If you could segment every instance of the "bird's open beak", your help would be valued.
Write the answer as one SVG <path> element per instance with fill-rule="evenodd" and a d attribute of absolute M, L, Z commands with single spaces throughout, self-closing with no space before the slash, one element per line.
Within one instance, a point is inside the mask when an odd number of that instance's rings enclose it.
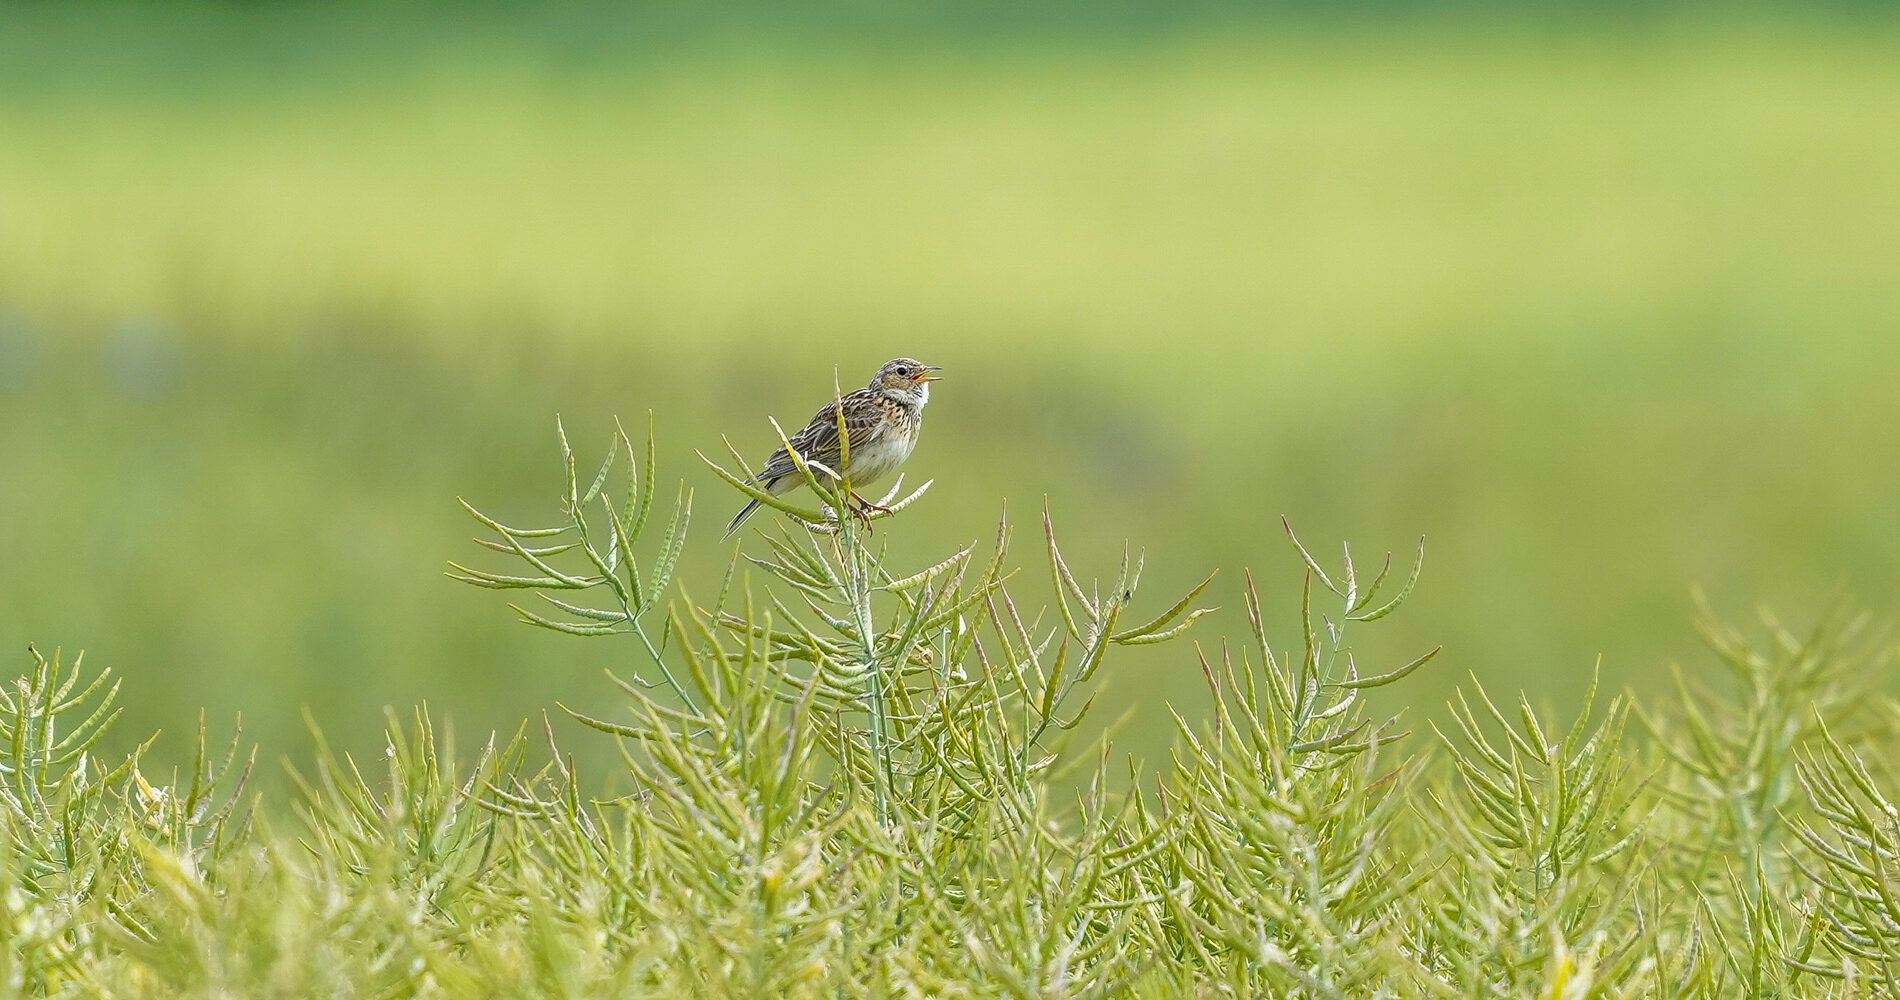
<path fill-rule="evenodd" d="M 937 366 L 925 366 L 923 373 L 914 377 L 916 381 L 920 381 L 924 382 L 940 380 L 941 376 L 928 374 L 942 370 Z"/>

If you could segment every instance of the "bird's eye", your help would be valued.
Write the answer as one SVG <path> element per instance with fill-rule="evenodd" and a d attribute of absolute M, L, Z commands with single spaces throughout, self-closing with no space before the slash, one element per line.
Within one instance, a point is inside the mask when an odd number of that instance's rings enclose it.
<path fill-rule="evenodd" d="M 908 366 L 900 366 L 896 369 L 896 373 L 902 376 L 908 377 L 913 373 L 911 368 Z"/>

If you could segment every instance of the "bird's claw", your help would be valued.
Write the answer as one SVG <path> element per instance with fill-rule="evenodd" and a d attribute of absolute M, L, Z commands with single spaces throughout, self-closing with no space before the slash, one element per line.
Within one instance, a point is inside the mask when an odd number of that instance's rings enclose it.
<path fill-rule="evenodd" d="M 892 512 L 892 508 L 868 501 L 855 491 L 851 491 L 850 497 L 853 502 L 849 506 L 852 514 L 856 517 L 867 532 L 871 530 L 872 512 L 888 514 Z"/>

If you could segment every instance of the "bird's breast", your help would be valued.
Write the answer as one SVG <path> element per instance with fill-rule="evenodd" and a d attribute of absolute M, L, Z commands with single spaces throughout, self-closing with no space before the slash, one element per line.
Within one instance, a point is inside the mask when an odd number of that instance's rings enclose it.
<path fill-rule="evenodd" d="M 921 413 L 893 412 L 883 432 L 873 436 L 861 445 L 854 446 L 849 457 L 849 475 L 854 484 L 867 484 L 890 474 L 907 459 L 915 447 Z"/>

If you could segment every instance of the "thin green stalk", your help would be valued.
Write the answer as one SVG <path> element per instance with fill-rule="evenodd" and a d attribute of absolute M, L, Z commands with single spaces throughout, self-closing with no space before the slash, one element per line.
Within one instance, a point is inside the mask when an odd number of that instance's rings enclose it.
<path fill-rule="evenodd" d="M 861 669 L 868 672 L 870 731 L 876 813 L 879 823 L 888 824 L 890 820 L 890 798 L 894 779 L 888 755 L 887 718 L 881 671 L 870 607 L 870 580 L 865 564 L 865 557 L 845 505 L 851 496 L 849 480 L 842 483 L 836 502 L 840 513 L 838 538 L 841 556 L 846 563 L 846 580 L 862 651 Z"/>
<path fill-rule="evenodd" d="M 696 703 L 679 683 L 665 664 L 660 653 L 649 638 L 640 622 L 629 613 L 629 619 L 634 634 L 638 637 L 670 688 L 674 691 L 687 709 L 695 714 L 700 713 Z"/>

